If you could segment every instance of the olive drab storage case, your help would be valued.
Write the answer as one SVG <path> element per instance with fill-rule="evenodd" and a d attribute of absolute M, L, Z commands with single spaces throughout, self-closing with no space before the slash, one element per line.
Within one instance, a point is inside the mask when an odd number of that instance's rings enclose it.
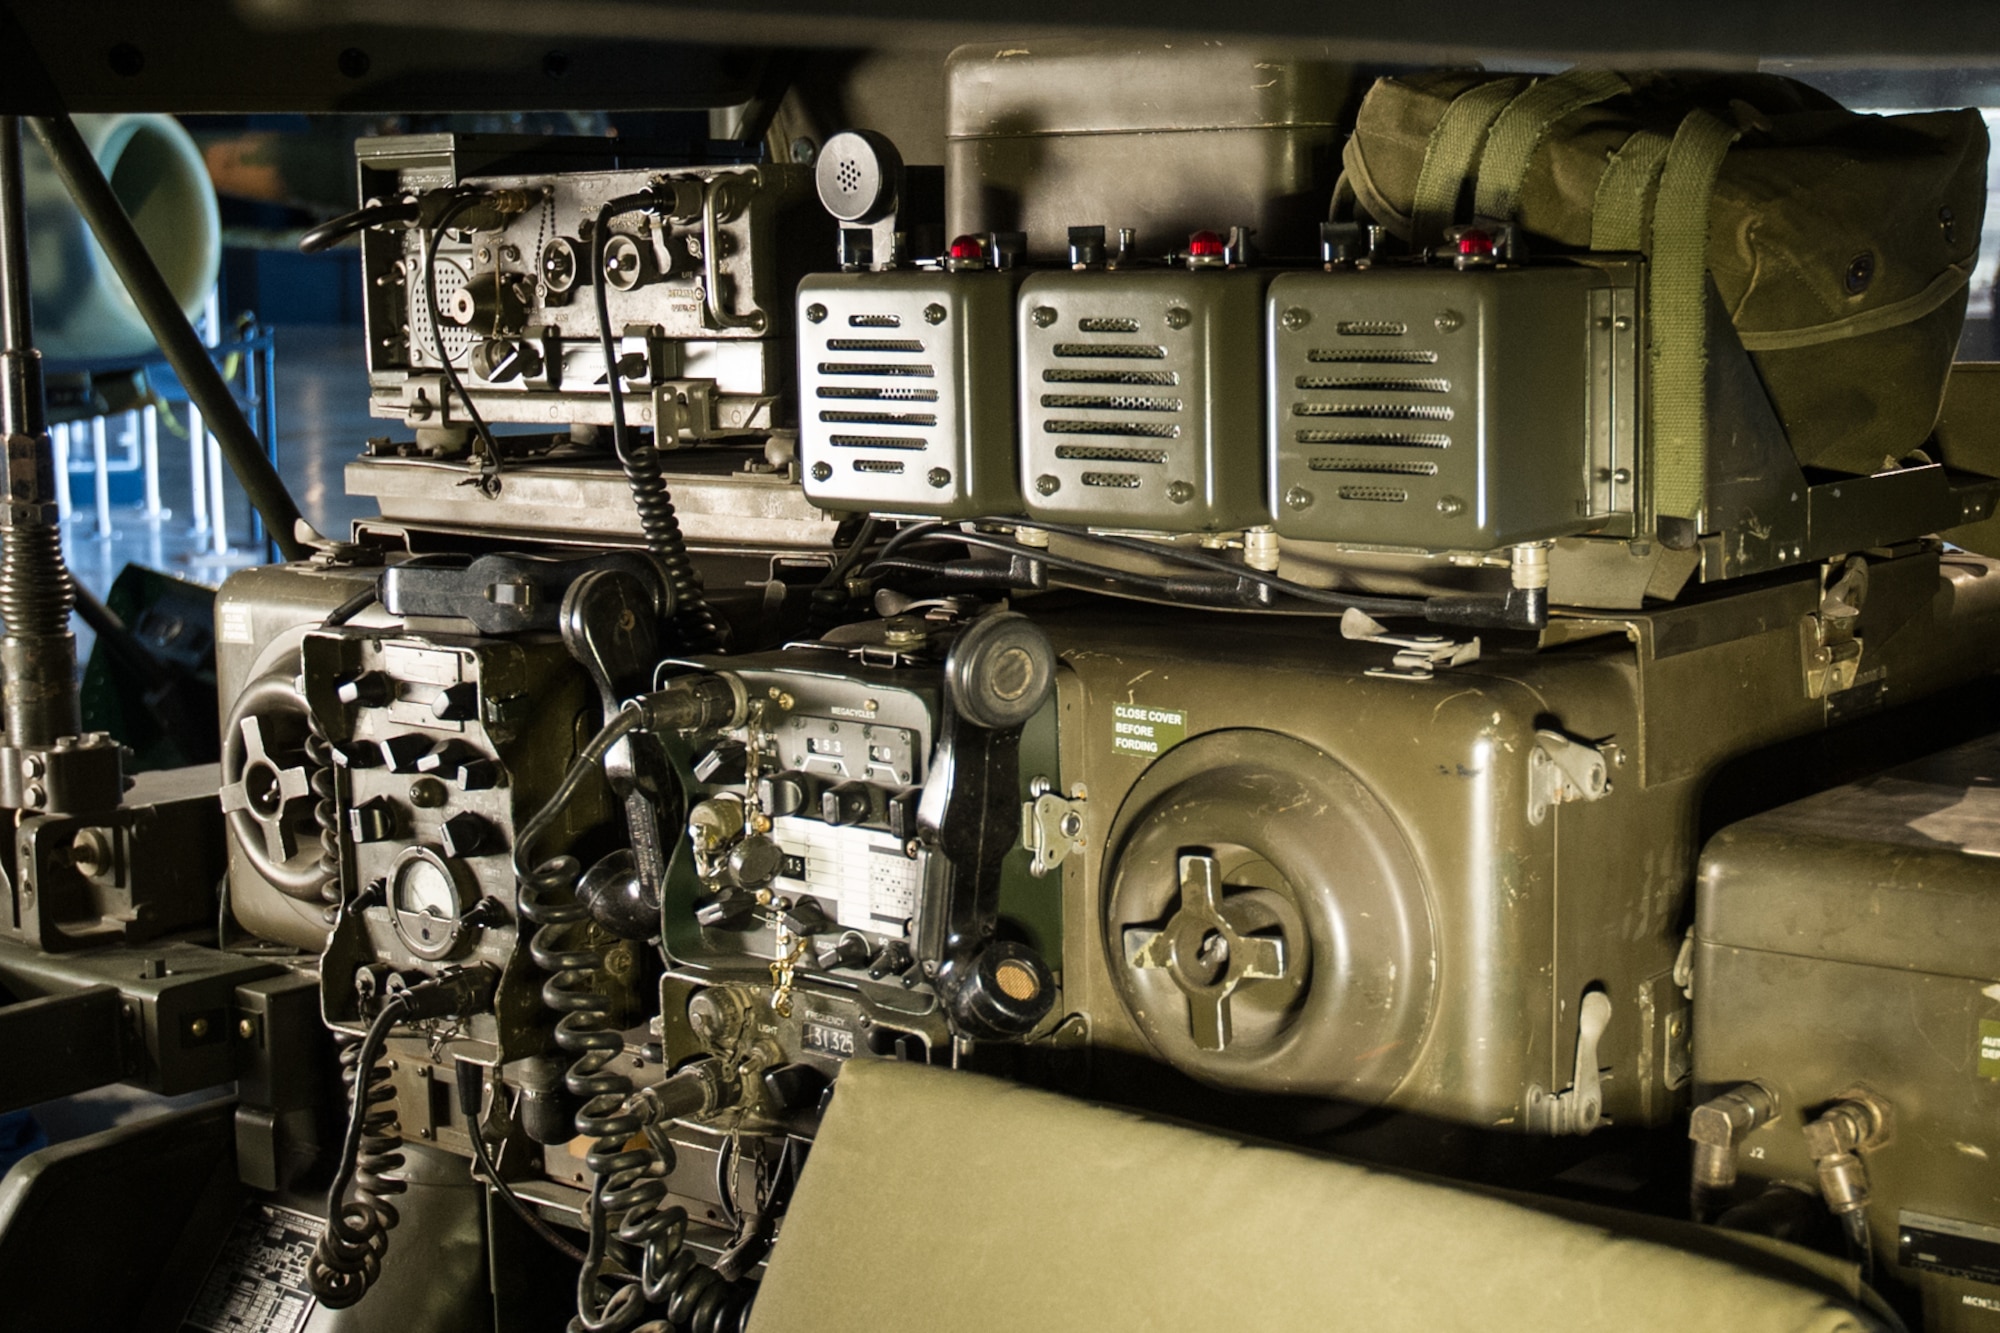
<path fill-rule="evenodd" d="M 1886 116 L 1855 114 L 1805 85 L 1777 76 L 1580 70 L 1542 80 L 1451 69 L 1382 79 L 1367 94 L 1345 153 L 1342 198 L 1416 249 L 1437 246 L 1451 223 L 1513 224 L 1529 251 L 1642 251 L 1652 260 L 1653 422 L 1660 457 L 1659 513 L 1696 518 L 1699 506 L 1702 269 L 1720 294 L 1802 465 L 1869 474 L 1897 464 L 1927 440 L 1960 332 L 1984 212 L 1987 135 L 1974 110 Z M 1674 460 L 1677 435 L 1691 440 L 1692 459 Z"/>

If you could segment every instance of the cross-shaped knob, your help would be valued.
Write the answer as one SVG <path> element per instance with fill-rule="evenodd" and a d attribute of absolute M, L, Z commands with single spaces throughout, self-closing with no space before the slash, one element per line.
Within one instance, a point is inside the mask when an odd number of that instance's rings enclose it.
<path fill-rule="evenodd" d="M 292 802 L 310 797 L 310 774 L 303 762 L 303 751 L 274 744 L 269 719 L 258 714 L 242 718 L 240 728 L 244 749 L 239 779 L 221 788 L 220 801 L 224 814 L 246 813 L 263 831 L 266 854 L 272 863 L 282 865 L 299 852 L 288 817 Z"/>
<path fill-rule="evenodd" d="M 1227 898 L 1215 857 L 1197 853 L 1179 857 L 1181 905 L 1162 927 L 1127 927 L 1123 937 L 1127 961 L 1132 967 L 1164 969 L 1188 1001 L 1190 1030 L 1197 1046 L 1204 1051 L 1224 1051 L 1232 1037 L 1231 1001 L 1244 981 L 1284 978 L 1289 955 L 1283 938 L 1249 931 L 1245 904 Z"/>

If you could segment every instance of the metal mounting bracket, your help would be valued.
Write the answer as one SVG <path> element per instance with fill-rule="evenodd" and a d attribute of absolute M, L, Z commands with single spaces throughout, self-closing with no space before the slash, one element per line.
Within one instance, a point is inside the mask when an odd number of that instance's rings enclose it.
<path fill-rule="evenodd" d="M 1031 853 L 1030 873 L 1039 878 L 1062 864 L 1069 854 L 1082 851 L 1087 845 L 1084 818 L 1087 790 L 1083 783 L 1072 784 L 1068 798 L 1056 794 L 1049 779 L 1038 776 L 1032 780 L 1030 790 L 1034 798 L 1022 806 L 1022 843 Z"/>
<path fill-rule="evenodd" d="M 1530 773 L 1527 814 L 1532 825 L 1542 825 L 1551 806 L 1574 801 L 1597 801 L 1613 789 L 1608 773 L 1616 748 L 1612 746 L 1593 746 L 1574 740 L 1550 729 L 1537 730 L 1535 744 L 1529 755 Z"/>

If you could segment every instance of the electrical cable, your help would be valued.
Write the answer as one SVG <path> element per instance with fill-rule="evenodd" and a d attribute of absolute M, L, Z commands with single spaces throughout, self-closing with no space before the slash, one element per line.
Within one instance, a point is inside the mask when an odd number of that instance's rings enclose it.
<path fill-rule="evenodd" d="M 688 554 L 655 445 L 631 442 L 625 419 L 622 379 L 610 318 L 605 265 L 611 218 L 620 213 L 654 206 L 654 196 L 643 193 L 612 198 L 599 209 L 591 240 L 593 292 L 610 401 L 614 452 L 624 470 L 648 548 L 661 561 L 674 596 L 673 618 L 680 623 L 686 650 L 696 653 L 715 651 L 721 647 L 722 631 L 704 596 L 700 579 Z M 655 434 L 663 427 L 672 429 L 671 423 L 655 422 Z"/>
<path fill-rule="evenodd" d="M 1356 594 L 1316 588 L 1199 551 L 1096 531 L 1083 526 L 1040 522 L 1025 524 L 1017 520 L 974 520 L 985 522 L 1008 522 L 1219 573 L 1262 586 L 1280 594 L 1316 604 L 1359 609 L 1371 615 L 1424 617 L 1428 599 Z M 950 540 L 1039 561 L 1056 568 L 1172 594 L 1176 589 L 1168 580 L 1054 555 L 1041 548 L 1027 548 L 1011 540 L 974 532 L 953 531 L 941 533 Z M 945 524 L 930 522 L 914 524 L 891 538 L 870 568 L 882 566 L 897 549 L 913 541 L 939 534 Z"/>
<path fill-rule="evenodd" d="M 974 547 L 993 550 L 1084 577 L 1112 582 L 1159 597 L 1215 602 L 1216 597 L 1227 595 L 1235 589 L 1213 581 L 1150 575 L 1105 566 L 1036 548 L 1023 548 L 1009 540 L 970 533 L 958 533 L 952 538 Z M 899 558 L 878 558 L 869 569 L 898 569 L 916 573 L 959 578 L 989 586 L 1022 587 L 1010 570 L 994 566 L 957 566 Z"/>
<path fill-rule="evenodd" d="M 487 1180 L 529 1229 L 572 1261 L 581 1264 L 586 1260 L 584 1252 L 562 1237 L 514 1191 L 510 1183 L 501 1177 L 476 1122 L 469 1125 L 469 1133 L 478 1165 Z"/>
<path fill-rule="evenodd" d="M 877 558 L 886 559 L 904 546 L 949 529 L 951 525 L 938 520 L 929 520 L 914 523 L 898 531 L 889 538 Z"/>
<path fill-rule="evenodd" d="M 378 584 L 370 583 L 367 587 L 346 599 L 330 612 L 322 622 L 322 628 L 333 628 L 345 625 L 375 602 L 379 595 Z"/>
<path fill-rule="evenodd" d="M 338 1169 L 327 1194 L 327 1223 L 308 1264 L 309 1286 L 322 1305 L 341 1310 L 358 1302 L 379 1275 L 388 1233 L 401 1219 L 388 1197 L 407 1188 L 405 1181 L 385 1174 L 403 1166 L 400 1135 L 394 1131 L 395 1114 L 370 1115 L 369 1105 L 394 1096 L 375 1074 L 390 1031 L 409 1010 L 408 992 L 389 997 L 354 1050 L 351 1116 L 342 1143 Z M 359 1178 L 360 1184 L 351 1203 L 346 1196 Z"/>
<path fill-rule="evenodd" d="M 392 222 L 416 221 L 419 216 L 419 203 L 414 199 L 369 204 L 359 209 L 314 226 L 302 235 L 297 246 L 300 253 L 311 254 L 327 250 L 346 238 L 369 228 Z"/>
<path fill-rule="evenodd" d="M 1339 592 L 1303 584 L 1201 551 L 1114 534 L 1099 533 L 1079 525 L 1037 523 L 1037 529 L 1227 574 L 1267 587 L 1273 591 L 1301 600 L 1343 608 L 1354 607 L 1372 615 L 1423 616 L 1426 599 Z"/>
<path fill-rule="evenodd" d="M 827 575 L 819 585 L 821 589 L 837 589 L 846 579 L 867 549 L 873 542 L 880 528 L 881 520 L 870 516 L 861 524 L 849 545 L 832 565 Z"/>
<path fill-rule="evenodd" d="M 452 392 L 460 399 L 472 421 L 489 467 L 496 473 L 500 465 L 499 452 L 493 436 L 459 377 L 453 360 L 446 350 L 442 334 L 442 312 L 439 307 L 436 283 L 436 264 L 438 243 L 452 220 L 481 200 L 478 193 L 465 193 L 446 206 L 432 227 L 421 234 L 424 284 L 433 348 Z"/>

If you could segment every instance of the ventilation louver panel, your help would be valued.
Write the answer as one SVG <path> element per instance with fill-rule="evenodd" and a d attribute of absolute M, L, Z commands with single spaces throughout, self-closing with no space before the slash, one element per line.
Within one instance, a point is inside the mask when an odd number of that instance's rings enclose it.
<path fill-rule="evenodd" d="M 1220 531 L 1266 522 L 1262 482 L 1261 405 L 1255 388 L 1261 377 L 1261 295 L 1268 276 L 1246 271 L 1194 275 L 1152 270 L 1036 274 L 1023 285 L 1018 320 L 1021 353 L 1022 489 L 1031 517 L 1143 531 Z"/>
<path fill-rule="evenodd" d="M 1014 385 L 1010 356 L 1013 295 L 1019 279 L 1005 274 L 904 272 L 813 275 L 800 288 L 799 375 L 800 448 L 807 498 L 831 510 L 934 517 L 1018 512 L 1013 461 Z"/>
<path fill-rule="evenodd" d="M 1266 307 L 1271 405 L 1265 422 L 1272 501 L 1282 538 L 1433 551 L 1477 550 L 1589 528 L 1590 408 L 1612 355 L 1592 342 L 1599 324 L 1610 337 L 1613 320 L 1593 321 L 1591 304 L 1614 286 L 1636 291 L 1634 273 L 1605 265 L 1553 264 L 1470 271 L 1412 267 L 1352 272 L 1290 273 L 1273 281 Z"/>

